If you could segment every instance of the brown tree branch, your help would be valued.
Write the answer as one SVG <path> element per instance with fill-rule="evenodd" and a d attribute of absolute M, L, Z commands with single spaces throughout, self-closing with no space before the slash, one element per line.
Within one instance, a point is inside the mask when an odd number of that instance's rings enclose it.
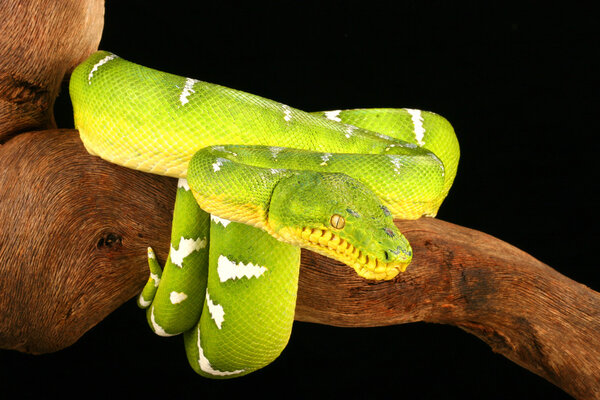
<path fill-rule="evenodd" d="M 64 130 L 19 135 L 0 148 L 0 187 L 12 189 L 0 191 L 0 275 L 11 279 L 0 279 L 0 346 L 25 352 L 40 353 L 55 351 L 70 345 L 120 305 L 137 294 L 147 278 L 145 249 L 149 241 L 160 244 L 157 250 L 159 257 L 166 259 L 176 180 L 146 174 L 112 165 L 86 153 L 75 131 Z M 600 395 L 600 294 L 567 278 L 523 252 L 489 235 L 434 219 L 424 218 L 417 221 L 396 221 L 413 246 L 415 258 L 407 272 L 389 282 L 370 282 L 357 277 L 350 268 L 310 252 L 303 251 L 296 319 L 339 326 L 376 326 L 423 321 L 456 325 L 482 339 L 497 352 L 550 381 L 576 397 L 591 398 Z"/>
<path fill-rule="evenodd" d="M 98 0 L 40 1 L 25 0 L 21 1 L 0 1 L 0 95 L 0 144 L 17 133 L 39 129 L 56 127 L 53 114 L 53 105 L 58 94 L 63 77 L 92 52 L 96 50 L 102 33 L 104 9 L 104 1 Z"/>
<path fill-rule="evenodd" d="M 525 368 L 543 377 L 579 399 L 600 397 L 600 294 L 564 276 L 522 251 L 490 235 L 435 219 L 423 218 L 416 221 L 395 221 L 413 246 L 415 258 L 407 272 L 393 281 L 377 283 L 362 281 L 345 268 L 329 259 L 304 251 L 296 319 L 340 326 L 376 326 L 421 321 L 455 325 L 485 341 L 492 349 Z"/>

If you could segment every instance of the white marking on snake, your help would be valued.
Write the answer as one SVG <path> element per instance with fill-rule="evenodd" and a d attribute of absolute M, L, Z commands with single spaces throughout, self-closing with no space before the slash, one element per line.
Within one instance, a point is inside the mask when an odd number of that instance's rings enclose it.
<path fill-rule="evenodd" d="M 321 157 L 321 158 L 323 161 L 323 162 L 319 164 L 322 166 L 327 166 L 327 162 L 330 160 L 331 154 L 332 153 L 324 153 Z"/>
<path fill-rule="evenodd" d="M 161 279 L 157 274 L 151 273 L 150 274 L 150 278 L 153 280 L 155 288 L 156 287 L 158 287 Z"/>
<path fill-rule="evenodd" d="M 203 349 L 201 345 L 201 332 L 198 326 L 197 333 L 198 336 L 197 341 L 197 345 L 199 354 L 198 357 L 198 363 L 201 370 L 209 374 L 219 376 L 226 376 L 238 374 L 245 372 L 245 370 L 223 371 L 217 370 L 213 368 L 210 362 L 206 357 L 204 353 Z"/>
<path fill-rule="evenodd" d="M 199 82 L 198 80 L 190 78 L 186 78 L 185 84 L 181 94 L 180 95 L 179 99 L 182 105 L 184 105 L 189 102 L 189 101 L 188 97 L 193 93 L 196 91 L 192 89 L 195 83 Z"/>
<path fill-rule="evenodd" d="M 185 191 L 189 191 L 190 189 L 190 188 L 186 179 L 184 178 L 180 178 L 178 181 L 177 187 L 185 189 Z"/>
<path fill-rule="evenodd" d="M 218 151 L 230 154 L 234 156 L 235 157 L 237 157 L 238 154 L 232 151 L 225 149 L 225 147 L 221 145 L 215 145 L 217 146 L 212 146 L 212 148 L 214 151 Z"/>
<path fill-rule="evenodd" d="M 336 121 L 337 122 L 341 122 L 341 119 L 338 117 L 341 112 L 341 110 L 335 110 L 331 111 L 328 111 L 324 113 L 325 117 L 330 120 Z"/>
<path fill-rule="evenodd" d="M 292 111 L 290 107 L 286 105 L 282 105 L 284 112 L 284 119 L 287 123 L 288 122 L 292 119 Z"/>
<path fill-rule="evenodd" d="M 392 155 L 393 156 L 389 156 L 391 161 L 395 168 L 394 167 L 394 171 L 397 173 L 401 173 L 400 168 L 403 166 L 399 158 L 396 157 Z"/>
<path fill-rule="evenodd" d="M 237 263 L 232 261 L 223 255 L 219 255 L 217 270 L 219 276 L 220 282 L 224 282 L 228 280 L 232 280 L 244 278 L 250 279 L 253 278 L 258 278 L 264 274 L 268 270 L 266 267 L 250 263 L 246 264 L 242 262 Z"/>
<path fill-rule="evenodd" d="M 272 146 L 274 147 L 270 147 L 269 149 L 271 152 L 273 158 L 277 158 L 277 156 L 283 149 L 283 147 L 278 147 Z"/>
<path fill-rule="evenodd" d="M 151 310 L 151 322 L 155 333 L 160 336 L 167 337 L 173 336 L 176 334 L 170 334 L 168 333 L 156 322 L 154 314 L 154 307 L 152 307 Z"/>
<path fill-rule="evenodd" d="M 430 158 L 434 159 L 434 160 L 439 167 L 442 172 L 441 173 L 443 178 L 445 175 L 445 168 L 443 163 L 435 154 L 431 153 L 429 155 Z"/>
<path fill-rule="evenodd" d="M 402 143 L 391 144 L 385 148 L 385 151 L 389 151 L 392 148 L 398 147 L 409 148 L 413 149 L 418 147 L 416 144 L 408 142 L 404 142 Z"/>
<path fill-rule="evenodd" d="M 345 137 L 348 138 L 350 138 L 353 134 L 353 132 L 357 129 L 358 129 L 357 127 L 352 125 L 348 125 L 345 131 L 346 131 Z"/>
<path fill-rule="evenodd" d="M 170 254 L 171 262 L 181 268 L 184 259 L 192 253 L 206 247 L 207 243 L 207 238 L 187 239 L 181 236 L 179 244 L 177 251 L 171 244 L 170 250 Z"/>
<path fill-rule="evenodd" d="M 114 59 L 118 57 L 118 56 L 114 54 L 110 54 L 105 57 L 96 63 L 92 68 L 88 75 L 88 84 L 91 84 L 91 80 L 95 71 L 97 71 L 99 67 L 103 65 L 109 61 Z"/>
<path fill-rule="evenodd" d="M 443 167 L 443 163 L 441 161 L 435 154 L 431 153 L 429 155 L 430 159 L 431 158 L 439 165 Z"/>
<path fill-rule="evenodd" d="M 226 220 L 228 219 L 221 218 L 212 214 L 211 213 L 210 219 L 216 223 L 219 223 L 224 226 L 222 227 L 227 227 L 227 225 L 232 221 Z"/>
<path fill-rule="evenodd" d="M 147 251 L 147 255 L 148 259 L 154 259 L 156 258 L 155 254 L 152 249 L 151 247 L 148 247 Z"/>
<path fill-rule="evenodd" d="M 141 293 L 138 299 L 139 304 L 144 308 L 148 307 L 152 302 L 153 301 L 146 301 L 143 296 Z"/>
<path fill-rule="evenodd" d="M 279 173 L 283 171 L 282 169 L 277 169 L 271 168 L 270 170 L 271 174 L 275 174 L 274 175 Z"/>
<path fill-rule="evenodd" d="M 170 294 L 170 300 L 172 304 L 176 304 L 180 303 L 185 300 L 186 300 L 188 296 L 184 292 L 180 292 L 172 291 Z"/>
<path fill-rule="evenodd" d="M 219 171 L 222 168 L 220 168 L 223 164 L 223 159 L 219 158 L 218 158 L 215 163 L 212 164 L 213 170 L 215 172 Z"/>
<path fill-rule="evenodd" d="M 206 291 L 206 300 L 209 312 L 212 318 L 219 329 L 221 329 L 224 321 L 224 317 L 225 313 L 222 306 L 214 303 L 210 297 L 208 291 Z"/>
<path fill-rule="evenodd" d="M 423 141 L 425 130 L 423 126 L 424 119 L 423 118 L 420 110 L 412 109 L 405 109 L 411 116 L 414 127 L 415 138 L 418 145 L 422 147 L 425 143 Z"/>

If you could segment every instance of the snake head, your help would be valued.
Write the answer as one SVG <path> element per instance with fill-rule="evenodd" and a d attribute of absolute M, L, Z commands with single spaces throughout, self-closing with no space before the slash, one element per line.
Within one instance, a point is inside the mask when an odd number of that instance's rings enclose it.
<path fill-rule="evenodd" d="M 298 245 L 339 261 L 353 268 L 361 276 L 368 279 L 391 279 L 401 271 L 405 270 L 412 258 L 412 251 L 408 242 L 394 224 L 392 215 L 372 191 L 360 182 L 344 174 L 336 173 L 318 173 L 310 171 L 303 171 L 282 179 L 274 188 L 271 198 L 268 215 L 268 224 L 272 234 L 279 239 Z"/>

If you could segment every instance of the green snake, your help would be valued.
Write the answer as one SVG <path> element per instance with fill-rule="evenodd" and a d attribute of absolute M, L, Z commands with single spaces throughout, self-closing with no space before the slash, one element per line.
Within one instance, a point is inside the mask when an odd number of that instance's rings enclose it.
<path fill-rule="evenodd" d="M 367 279 L 391 279 L 406 269 L 412 258 L 411 246 L 394 224 L 393 218 L 414 219 L 424 216 L 435 216 L 455 177 L 460 149 L 452 127 L 445 119 L 433 113 L 411 109 L 362 109 L 307 113 L 278 102 L 225 87 L 150 69 L 127 61 L 111 53 L 100 50 L 76 68 L 69 82 L 76 126 L 87 151 L 108 161 L 143 171 L 179 178 L 173 221 L 170 253 L 162 271 L 152 250 L 148 247 L 149 279 L 137 302 L 147 310 L 148 323 L 157 334 L 165 336 L 183 333 L 187 357 L 194 371 L 206 377 L 223 378 L 245 375 L 272 362 L 289 341 L 294 315 L 301 246 L 342 262 Z"/>

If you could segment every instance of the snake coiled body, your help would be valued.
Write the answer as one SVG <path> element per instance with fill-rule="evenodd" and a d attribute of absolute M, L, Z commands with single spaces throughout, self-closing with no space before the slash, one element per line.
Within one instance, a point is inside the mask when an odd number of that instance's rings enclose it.
<path fill-rule="evenodd" d="M 184 332 L 186 350 L 192 367 L 202 375 L 214 377 L 240 376 L 261 367 L 274 359 L 287 343 L 293 319 L 299 259 L 298 245 L 347 263 L 366 279 L 390 279 L 409 265 L 412 254 L 409 244 L 393 224 L 393 218 L 415 219 L 424 215 L 435 216 L 455 177 L 459 154 L 458 143 L 449 122 L 434 113 L 410 109 L 369 109 L 307 113 L 268 99 L 224 87 L 139 66 L 107 52 L 96 52 L 73 72 L 70 87 L 76 126 L 88 151 L 112 162 L 138 170 L 181 178 L 175 207 L 171 251 L 162 275 L 152 251 L 148 252 L 152 276 L 139 301 L 148 307 L 148 319 L 156 333 L 167 335 Z"/>

